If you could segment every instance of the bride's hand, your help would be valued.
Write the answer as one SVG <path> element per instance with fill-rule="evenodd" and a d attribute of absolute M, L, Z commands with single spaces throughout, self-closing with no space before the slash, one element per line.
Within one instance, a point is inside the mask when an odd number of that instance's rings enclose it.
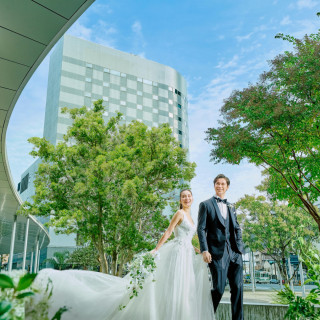
<path fill-rule="evenodd" d="M 194 249 L 197 254 L 201 254 L 201 251 L 196 247 L 194 247 Z"/>
<path fill-rule="evenodd" d="M 153 255 L 154 255 L 158 252 L 156 251 L 158 250 L 154 249 L 149 252 Z"/>

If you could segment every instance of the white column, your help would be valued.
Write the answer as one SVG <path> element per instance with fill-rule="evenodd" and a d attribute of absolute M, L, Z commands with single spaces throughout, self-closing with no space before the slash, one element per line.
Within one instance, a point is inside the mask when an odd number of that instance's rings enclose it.
<path fill-rule="evenodd" d="M 299 269 L 301 284 L 302 292 L 302 296 L 305 297 L 306 295 L 304 283 L 304 274 L 302 266 L 302 262 L 300 260 L 299 265 Z"/>
<path fill-rule="evenodd" d="M 33 265 L 33 250 L 31 253 L 30 267 L 30 273 L 32 273 Z"/>
<path fill-rule="evenodd" d="M 29 226 L 30 220 L 28 216 L 27 221 L 25 235 L 25 239 L 24 248 L 23 257 L 22 270 L 25 270 L 26 262 L 26 260 L 27 246 L 28 242 Z"/>
<path fill-rule="evenodd" d="M 38 261 L 39 245 L 39 236 L 37 239 L 35 252 L 35 256 L 34 269 L 34 273 L 37 273 L 38 269 L 37 271 L 38 267 Z"/>
<path fill-rule="evenodd" d="M 12 233 L 11 238 L 10 249 L 9 262 L 8 267 L 8 271 L 11 272 L 12 270 L 12 266 L 14 250 L 14 246 L 16 233 L 16 225 L 17 217 L 15 214 L 14 219 Z"/>
<path fill-rule="evenodd" d="M 40 248 L 38 251 L 38 261 L 37 268 L 37 272 L 39 272 L 40 258 Z"/>
<path fill-rule="evenodd" d="M 255 292 L 255 278 L 254 257 L 252 250 L 250 253 L 250 258 L 251 274 L 251 280 L 252 288 L 252 292 Z"/>

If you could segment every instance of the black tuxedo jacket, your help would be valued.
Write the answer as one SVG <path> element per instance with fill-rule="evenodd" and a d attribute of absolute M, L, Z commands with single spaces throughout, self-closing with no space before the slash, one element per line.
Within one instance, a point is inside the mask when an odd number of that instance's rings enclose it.
<path fill-rule="evenodd" d="M 215 198 L 213 197 L 200 203 L 198 217 L 198 229 L 197 229 L 200 245 L 201 252 L 205 251 L 209 251 L 212 256 L 212 258 L 217 260 L 222 258 L 226 244 L 225 221 L 221 214 Z M 230 212 L 230 239 L 231 247 L 234 252 L 242 254 L 244 246 L 243 246 L 241 230 L 236 218 L 235 208 L 228 203 L 227 203 L 229 214 Z"/>

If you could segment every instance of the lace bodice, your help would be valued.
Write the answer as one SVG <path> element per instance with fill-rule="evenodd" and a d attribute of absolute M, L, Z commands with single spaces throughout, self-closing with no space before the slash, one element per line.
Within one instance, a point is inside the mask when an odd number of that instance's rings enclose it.
<path fill-rule="evenodd" d="M 175 227 L 174 232 L 175 237 L 174 240 L 180 244 L 189 245 L 187 246 L 192 246 L 191 242 L 194 235 L 196 231 L 196 226 L 191 223 L 186 216 L 186 215 L 182 210 L 183 214 L 183 219 L 181 223 Z"/>

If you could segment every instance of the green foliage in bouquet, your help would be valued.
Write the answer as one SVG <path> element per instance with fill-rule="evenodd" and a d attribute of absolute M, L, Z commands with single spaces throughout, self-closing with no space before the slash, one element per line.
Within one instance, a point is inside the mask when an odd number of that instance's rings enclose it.
<path fill-rule="evenodd" d="M 132 261 L 128 266 L 129 276 L 131 280 L 128 287 L 130 300 L 131 299 L 138 296 L 139 291 L 143 289 L 143 285 L 147 277 L 154 274 L 156 267 L 155 256 L 150 253 L 144 253 L 142 254 L 136 255 Z M 121 310 L 125 308 L 125 305 L 120 305 L 119 308 Z M 155 281 L 154 279 L 151 281 Z"/>

